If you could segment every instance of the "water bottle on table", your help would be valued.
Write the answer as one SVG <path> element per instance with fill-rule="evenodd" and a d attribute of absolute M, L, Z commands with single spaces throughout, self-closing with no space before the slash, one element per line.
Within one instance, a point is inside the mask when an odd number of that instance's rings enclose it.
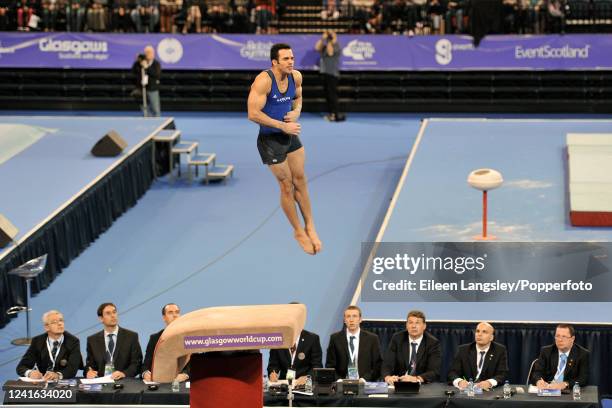
<path fill-rule="evenodd" d="M 572 392 L 574 401 L 575 400 L 580 400 L 581 398 L 581 388 L 578 382 L 576 382 L 573 387 L 573 392 Z"/>
<path fill-rule="evenodd" d="M 473 397 L 475 396 L 474 383 L 472 378 L 470 378 L 468 383 L 467 390 L 467 396 L 469 397 Z"/>
<path fill-rule="evenodd" d="M 505 399 L 509 399 L 511 396 L 511 387 L 508 380 L 506 380 L 503 386 L 503 398 Z"/>
<path fill-rule="evenodd" d="M 312 377 L 309 375 L 306 376 L 305 388 L 305 392 L 308 393 L 312 393 L 313 391 L 313 384 Z"/>

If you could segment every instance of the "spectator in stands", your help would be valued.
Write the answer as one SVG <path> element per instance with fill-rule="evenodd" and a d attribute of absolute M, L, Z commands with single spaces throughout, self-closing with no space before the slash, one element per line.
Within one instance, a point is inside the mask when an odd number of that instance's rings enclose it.
<path fill-rule="evenodd" d="M 202 21 L 202 15 L 199 0 L 184 0 L 183 5 L 186 11 L 186 18 L 185 23 L 183 27 L 183 34 L 187 34 L 194 24 L 196 33 L 201 33 L 202 31 L 201 25 Z"/>
<path fill-rule="evenodd" d="M 352 17 L 353 23 L 352 31 L 356 33 L 365 33 L 366 29 L 366 25 L 370 19 L 371 9 L 374 4 L 374 0 L 350 0 L 349 7 L 348 5 L 349 12 Z"/>
<path fill-rule="evenodd" d="M 335 368 L 338 378 L 351 378 L 351 371 L 356 370 L 355 374 L 357 378 L 363 378 L 367 381 L 377 381 L 380 376 L 380 369 L 382 362 L 379 339 L 377 335 L 373 333 L 360 328 L 360 324 L 362 320 L 361 310 L 356 306 L 352 305 L 347 307 L 344 312 L 344 329 L 330 336 L 329 345 L 327 350 L 326 365 L 327 368 Z"/>
<path fill-rule="evenodd" d="M 251 1 L 249 0 L 232 0 L 231 4 L 232 10 L 232 32 L 239 33 L 248 33 L 252 32 L 252 28 L 249 20 Z"/>
<path fill-rule="evenodd" d="M 336 20 L 340 17 L 340 13 L 336 4 L 336 0 L 323 0 L 323 8 L 321 12 L 321 18 L 324 20 L 328 19 L 332 19 Z"/>
<path fill-rule="evenodd" d="M 207 15 L 209 19 L 210 29 L 211 32 L 224 32 L 227 30 L 227 26 L 229 18 L 229 6 L 226 0 L 208 0 L 207 7 Z"/>
<path fill-rule="evenodd" d="M 87 27 L 89 31 L 99 32 L 106 31 L 107 27 L 108 7 L 108 0 L 91 0 L 89 8 L 87 12 Z"/>
<path fill-rule="evenodd" d="M 22 377 L 27 377 L 33 379 L 43 379 L 49 381 L 54 381 L 65 378 L 74 378 L 79 370 L 83 368 L 79 339 L 65 330 L 63 314 L 56 310 L 49 310 L 42 317 L 45 333 L 34 337 L 29 347 L 17 366 L 17 374 Z"/>
<path fill-rule="evenodd" d="M 445 30 L 445 25 L 444 16 L 446 12 L 446 8 L 444 3 L 439 0 L 430 0 L 427 9 L 427 13 L 431 29 L 431 34 L 444 34 Z"/>
<path fill-rule="evenodd" d="M 339 75 L 340 55 L 340 46 L 338 42 L 336 33 L 332 30 L 327 30 L 323 32 L 322 36 L 317 42 L 315 46 L 316 51 L 320 53 L 320 72 L 326 95 L 328 115 L 324 117 L 330 121 L 337 121 L 340 119 L 338 107 L 338 96 L 337 91 Z"/>
<path fill-rule="evenodd" d="M 84 27 L 85 20 L 87 8 L 90 0 L 69 0 L 68 7 L 66 14 L 66 23 L 68 31 L 74 31 L 78 32 L 83 31 Z"/>
<path fill-rule="evenodd" d="M 8 31 L 10 26 L 10 14 L 15 7 L 13 0 L 0 0 L 0 31 Z"/>
<path fill-rule="evenodd" d="M 548 27 L 548 33 L 564 33 L 564 21 L 565 17 L 564 10 L 564 4 L 562 0 L 548 0 L 547 4 L 548 14 L 548 19 L 547 23 Z"/>
<path fill-rule="evenodd" d="M 518 11 L 518 0 L 502 0 L 503 25 L 503 33 L 506 34 L 515 33 L 516 27 L 516 22 Z"/>
<path fill-rule="evenodd" d="M 433 336 L 426 332 L 426 318 L 423 312 L 417 310 L 413 310 L 408 313 L 406 325 L 407 330 L 394 334 L 383 359 L 381 374 L 385 381 L 390 384 L 399 381 L 428 383 L 438 381 L 441 363 L 441 350 L 439 341 Z"/>
<path fill-rule="evenodd" d="M 159 21 L 159 0 L 136 0 L 135 8 L 131 11 L 132 20 L 136 28 L 137 32 L 154 32 L 155 28 Z"/>
<path fill-rule="evenodd" d="M 547 26 L 546 22 L 548 13 L 546 0 L 533 0 L 537 2 L 533 7 L 535 15 L 535 34 L 543 34 L 547 31 Z"/>
<path fill-rule="evenodd" d="M 380 32 L 381 30 L 383 19 L 383 13 L 385 5 L 385 0 L 376 0 L 370 9 L 368 22 L 366 24 L 366 31 L 369 33 L 373 33 Z"/>
<path fill-rule="evenodd" d="M 134 10 L 134 5 L 132 0 L 113 0 L 113 23 L 112 25 L 115 32 L 126 32 L 133 31 L 132 21 L 131 18 L 131 14 Z"/>
<path fill-rule="evenodd" d="M 589 351 L 575 343 L 575 331 L 573 326 L 566 324 L 559 324 L 555 331 L 554 344 L 542 347 L 539 356 L 534 365 L 530 381 L 531 384 L 535 384 L 539 389 L 572 389 L 575 383 L 584 386 L 588 384 L 589 366 Z"/>
<path fill-rule="evenodd" d="M 160 0 L 160 32 L 165 33 L 174 33 L 175 31 L 174 19 L 176 15 L 182 7 L 183 0 Z"/>
<path fill-rule="evenodd" d="M 466 0 L 450 0 L 447 4 L 445 29 L 447 33 L 452 34 L 460 34 L 464 33 L 464 16 L 466 16 Z"/>
<path fill-rule="evenodd" d="M 57 5 L 57 0 L 42 0 L 42 29 L 46 32 L 55 31 L 56 22 L 58 13 Z"/>
<path fill-rule="evenodd" d="M 274 0 L 255 0 L 255 11 L 256 33 L 259 34 L 264 34 L 269 33 L 270 27 L 270 21 L 272 20 L 273 14 L 275 10 Z"/>
<path fill-rule="evenodd" d="M 159 117 L 161 112 L 160 105 L 159 84 L 160 86 L 161 67 L 160 63 L 155 58 L 155 49 L 150 45 L 144 48 L 144 59 L 140 55 L 132 69 L 133 73 L 137 79 L 137 83 L 143 88 L 145 92 L 146 102 L 147 106 L 141 106 L 145 117 L 150 116 Z"/>
<path fill-rule="evenodd" d="M 521 34 L 525 34 L 534 33 L 534 23 L 535 25 L 534 11 L 531 5 L 531 0 L 518 0 L 518 3 L 516 13 L 516 33 Z"/>
<path fill-rule="evenodd" d="M 17 0 L 16 4 L 17 22 L 17 26 L 18 30 L 24 31 L 28 31 L 31 27 L 31 22 L 32 16 L 36 16 L 40 9 L 40 4 L 39 0 Z"/>
<path fill-rule="evenodd" d="M 383 15 L 384 24 L 383 24 L 387 32 L 397 34 L 401 33 L 404 29 L 404 25 L 407 19 L 407 6 L 405 0 L 395 0 L 387 7 L 385 7 Z"/>
<path fill-rule="evenodd" d="M 152 367 L 155 348 L 164 330 L 163 329 L 158 332 L 151 335 L 146 348 L 145 358 L 144 358 L 142 378 L 146 381 L 152 381 L 151 367 Z M 169 303 L 162 307 L 162 317 L 166 327 L 172 322 L 180 316 L 180 310 L 179 306 L 173 303 Z M 177 374 L 176 381 L 183 382 L 189 379 L 189 365 L 188 363 L 178 375 Z"/>
<path fill-rule="evenodd" d="M 141 373 L 142 355 L 137 333 L 118 326 L 117 308 L 111 303 L 103 303 L 98 307 L 97 312 L 98 317 L 103 326 L 103 330 L 88 337 L 87 342 L 87 354 L 85 372 L 88 379 L 109 375 L 115 380 L 127 377 L 134 377 Z"/>
<path fill-rule="evenodd" d="M 427 0 L 410 0 L 413 5 L 414 5 L 417 17 L 417 21 L 415 25 L 415 34 L 420 35 L 429 34 L 429 28 L 426 29 L 426 26 L 428 14 L 427 15 L 428 7 Z"/>

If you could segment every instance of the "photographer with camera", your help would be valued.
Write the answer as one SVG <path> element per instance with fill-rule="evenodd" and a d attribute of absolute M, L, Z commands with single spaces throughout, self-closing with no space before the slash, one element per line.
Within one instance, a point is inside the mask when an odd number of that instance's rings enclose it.
<path fill-rule="evenodd" d="M 340 54 L 340 46 L 338 42 L 336 33 L 332 30 L 325 30 L 315 46 L 316 51 L 320 53 L 320 72 L 323 82 L 326 95 L 327 106 L 329 114 L 324 117 L 330 121 L 340 121 L 344 120 L 344 115 L 340 115 L 338 111 L 338 98 L 337 91 L 339 76 Z"/>
<path fill-rule="evenodd" d="M 151 116 L 155 117 L 159 117 L 161 112 L 160 103 L 159 88 L 161 72 L 161 65 L 155 58 L 155 49 L 150 45 L 144 48 L 144 53 L 138 55 L 132 67 L 132 72 L 134 75 L 136 88 L 132 92 L 132 96 L 139 98 L 142 97 L 142 110 L 145 117 Z"/>

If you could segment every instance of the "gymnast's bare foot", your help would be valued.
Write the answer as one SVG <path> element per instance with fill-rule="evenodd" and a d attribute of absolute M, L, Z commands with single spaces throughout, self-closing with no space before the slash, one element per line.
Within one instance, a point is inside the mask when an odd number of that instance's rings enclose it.
<path fill-rule="evenodd" d="M 311 255 L 315 255 L 315 248 L 312 241 L 303 229 L 297 229 L 294 233 L 294 237 L 305 252 Z"/>
<path fill-rule="evenodd" d="M 306 233 L 310 239 L 314 248 L 315 253 L 319 253 L 322 249 L 322 243 L 317 234 L 315 229 L 314 226 L 310 226 L 312 227 L 306 227 L 305 231 Z"/>

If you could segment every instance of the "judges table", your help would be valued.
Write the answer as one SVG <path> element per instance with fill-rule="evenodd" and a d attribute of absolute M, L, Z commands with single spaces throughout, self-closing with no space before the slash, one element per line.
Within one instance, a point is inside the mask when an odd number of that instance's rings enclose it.
<path fill-rule="evenodd" d="M 581 400 L 575 402 L 570 394 L 557 397 L 540 397 L 530 394 L 516 394 L 507 400 L 501 399 L 502 387 L 470 398 L 458 393 L 449 397 L 445 396 L 445 391 L 453 388 L 442 384 L 429 384 L 422 386 L 419 394 L 412 395 L 390 394 L 385 397 L 374 397 L 363 395 L 361 390 L 358 396 L 346 396 L 341 392 L 342 388 L 340 383 L 337 392 L 329 396 L 311 396 L 294 394 L 293 406 L 300 407 L 322 406 L 329 407 L 405 407 L 434 408 L 451 407 L 462 408 L 495 407 L 548 407 L 595 408 L 599 407 L 597 386 L 583 387 Z M 172 392 L 169 384 L 160 384 L 158 390 L 151 391 L 142 381 L 134 379 L 125 379 L 118 382 L 124 385 L 122 389 L 115 389 L 112 384 L 104 386 L 101 391 L 82 391 L 73 386 L 74 397 L 71 402 L 78 405 L 113 405 L 117 406 L 144 405 L 168 406 L 189 404 L 189 390 L 182 383 L 179 392 Z M 10 400 L 11 390 L 25 390 L 5 383 L 3 389 L 5 393 L 4 404 L 19 403 L 29 405 L 52 404 L 57 406 L 60 401 Z M 264 394 L 264 406 L 288 406 L 287 395 L 272 396 Z"/>

